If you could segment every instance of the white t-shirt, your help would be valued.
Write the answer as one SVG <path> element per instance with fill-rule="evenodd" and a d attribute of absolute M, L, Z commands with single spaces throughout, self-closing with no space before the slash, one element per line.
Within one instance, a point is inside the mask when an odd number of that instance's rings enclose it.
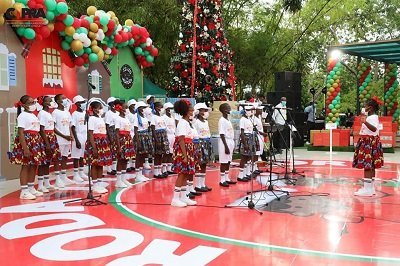
<path fill-rule="evenodd" d="M 101 118 L 96 116 L 90 116 L 88 122 L 88 129 L 89 131 L 93 131 L 93 134 L 104 134 L 105 136 L 106 132 L 107 134 L 105 121 Z"/>
<path fill-rule="evenodd" d="M 207 120 L 206 120 L 203 122 L 198 119 L 197 119 L 193 121 L 193 126 L 196 130 L 199 138 L 210 138 L 211 136 L 209 125 Z"/>
<path fill-rule="evenodd" d="M 175 135 L 176 125 L 175 119 L 171 114 L 171 117 L 166 116 L 168 115 L 163 115 L 162 118 L 163 118 L 166 125 L 167 130 L 167 134 L 170 135 Z"/>
<path fill-rule="evenodd" d="M 132 114 L 132 113 L 128 111 L 126 114 L 126 118 L 129 120 L 130 124 L 130 129 L 131 135 L 133 138 L 134 134 L 134 123 L 136 114 Z"/>
<path fill-rule="evenodd" d="M 58 109 L 55 109 L 52 114 L 53 118 L 55 122 L 55 128 L 62 134 L 66 136 L 70 136 L 70 130 L 72 118 L 70 113 L 66 110 L 62 111 Z M 66 145 L 71 143 L 67 140 L 57 135 L 57 140 L 59 145 Z"/>
<path fill-rule="evenodd" d="M 137 127 L 139 132 L 140 131 L 147 130 L 149 127 L 149 123 L 147 122 L 149 122 L 146 117 L 141 117 L 142 124 L 140 127 L 138 120 L 137 114 L 135 115 L 134 116 L 134 127 Z"/>
<path fill-rule="evenodd" d="M 157 115 L 153 115 L 152 118 L 151 125 L 154 126 L 155 126 L 155 130 L 162 129 L 166 129 L 167 127 L 167 126 L 163 117 Z"/>
<path fill-rule="evenodd" d="M 366 122 L 367 122 L 373 126 L 376 127 L 377 130 L 374 132 L 373 132 L 363 123 L 361 127 L 360 134 L 361 135 L 378 136 L 379 134 L 379 119 L 378 115 L 374 114 L 375 115 L 371 115 L 366 118 Z"/>
<path fill-rule="evenodd" d="M 186 138 L 192 139 L 196 136 L 195 131 L 190 125 L 188 121 L 184 119 L 180 119 L 176 129 L 176 137 L 183 136 Z"/>
<path fill-rule="evenodd" d="M 222 133 L 225 137 L 225 139 L 234 139 L 234 130 L 231 122 L 223 117 L 221 117 L 218 123 L 218 131 L 221 136 Z"/>
<path fill-rule="evenodd" d="M 27 112 L 23 112 L 18 116 L 17 120 L 17 124 L 19 128 L 23 128 L 25 132 L 26 131 L 34 131 L 39 132 L 40 130 L 40 123 L 38 117 L 32 113 Z"/>
<path fill-rule="evenodd" d="M 75 111 L 72 114 L 72 126 L 76 127 L 75 128 L 76 133 L 82 135 L 87 134 L 87 127 L 85 124 L 85 112 L 81 112 Z"/>
<path fill-rule="evenodd" d="M 115 120 L 115 128 L 120 130 L 121 131 L 126 131 L 130 132 L 131 130 L 131 124 L 128 118 L 126 117 L 124 118 L 120 116 Z"/>
<path fill-rule="evenodd" d="M 280 108 L 284 108 L 281 103 L 277 105 L 276 105 L 274 111 L 272 117 L 276 124 L 281 125 L 285 125 L 285 121 L 287 120 L 287 110 L 285 109 L 277 109 Z"/>
<path fill-rule="evenodd" d="M 263 124 L 261 119 L 255 116 L 253 116 L 254 118 L 254 122 L 258 131 L 258 132 L 262 133 L 264 132 L 263 128 Z"/>
<path fill-rule="evenodd" d="M 150 107 L 146 107 L 143 112 L 144 115 L 148 121 L 152 121 L 153 113 L 151 108 Z"/>
<path fill-rule="evenodd" d="M 54 130 L 54 120 L 52 114 L 49 113 L 49 112 L 42 110 L 38 113 L 38 117 L 41 126 L 44 126 L 44 130 Z"/>
<path fill-rule="evenodd" d="M 253 131 L 253 126 L 252 122 L 249 118 L 245 117 L 241 117 L 240 122 L 240 129 L 244 129 L 244 133 L 247 134 L 251 134 Z"/>
<path fill-rule="evenodd" d="M 108 110 L 105 115 L 104 119 L 106 124 L 108 124 L 110 127 L 115 126 L 115 121 L 118 116 L 119 118 L 119 112 L 114 112 L 110 110 Z"/>

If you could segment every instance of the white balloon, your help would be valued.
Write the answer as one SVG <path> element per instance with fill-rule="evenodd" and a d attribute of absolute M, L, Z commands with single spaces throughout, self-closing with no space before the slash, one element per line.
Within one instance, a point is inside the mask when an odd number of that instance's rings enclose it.
<path fill-rule="evenodd" d="M 121 31 L 122 29 L 122 25 L 119 24 L 117 27 L 117 31 Z"/>
<path fill-rule="evenodd" d="M 106 54 L 111 54 L 112 51 L 111 48 L 107 48 L 105 51 Z"/>
<path fill-rule="evenodd" d="M 79 40 L 79 34 L 78 33 L 74 33 L 73 35 L 73 39 L 77 40 L 78 38 Z"/>
<path fill-rule="evenodd" d="M 91 41 L 88 39 L 86 40 L 85 40 L 83 44 L 85 48 L 86 46 L 86 48 L 89 47 L 91 45 Z"/>

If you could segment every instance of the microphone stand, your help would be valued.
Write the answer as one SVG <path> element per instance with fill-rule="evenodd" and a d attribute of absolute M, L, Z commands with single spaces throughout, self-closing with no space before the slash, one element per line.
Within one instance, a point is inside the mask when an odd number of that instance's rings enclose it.
<path fill-rule="evenodd" d="M 289 127 L 290 131 L 290 140 L 292 144 L 290 148 L 291 148 L 292 166 L 291 174 L 293 175 L 297 175 L 303 177 L 305 177 L 304 171 L 300 172 L 302 173 L 296 171 L 295 166 L 294 154 L 293 141 L 293 137 L 292 132 L 293 132 L 291 127 Z M 293 125 L 295 124 L 293 119 L 289 111 L 289 117 Z M 300 135 L 298 131 L 296 131 L 297 137 L 301 138 L 302 136 Z M 315 119 L 315 116 L 314 117 Z"/>
<path fill-rule="evenodd" d="M 89 190 L 87 196 L 84 198 L 77 199 L 63 202 L 64 205 L 81 201 L 81 205 L 84 206 L 93 206 L 106 205 L 108 204 L 98 199 L 101 198 L 101 195 L 94 196 L 93 193 L 92 188 L 92 184 L 91 161 L 87 161 L 88 167 L 88 174 Z M 88 82 L 88 103 L 86 107 L 85 122 L 87 131 L 87 135 L 89 130 L 88 127 L 88 123 L 89 115 L 88 117 L 89 104 L 89 100 L 91 96 L 91 91 L 96 88 L 94 85 Z M 89 141 L 88 137 L 86 141 Z"/>

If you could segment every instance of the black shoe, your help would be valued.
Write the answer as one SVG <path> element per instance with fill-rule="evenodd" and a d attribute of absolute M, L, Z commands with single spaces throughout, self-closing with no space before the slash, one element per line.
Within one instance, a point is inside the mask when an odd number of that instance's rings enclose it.
<path fill-rule="evenodd" d="M 220 181 L 219 185 L 222 187 L 229 187 L 229 184 L 226 182 L 221 183 Z"/>
<path fill-rule="evenodd" d="M 207 186 L 206 186 L 202 188 L 206 190 L 206 192 L 212 191 L 212 188 L 211 188 Z"/>
<path fill-rule="evenodd" d="M 195 195 L 194 195 L 191 193 L 190 193 L 186 195 L 190 198 L 188 199 L 195 199 Z"/>
<path fill-rule="evenodd" d="M 168 173 L 166 172 L 164 173 L 162 173 L 163 178 L 167 178 L 168 177 Z"/>
<path fill-rule="evenodd" d="M 238 178 L 236 179 L 240 182 L 247 182 L 250 180 L 246 178 Z"/>
<path fill-rule="evenodd" d="M 236 184 L 238 182 L 234 181 L 228 180 L 230 181 L 226 181 L 227 184 L 232 185 Z"/>
<path fill-rule="evenodd" d="M 107 172 L 108 175 L 116 175 L 116 171 L 114 170 L 110 171 L 112 172 Z"/>
<path fill-rule="evenodd" d="M 254 174 L 258 175 L 262 173 L 263 172 L 259 170 L 255 170 L 254 172 L 253 170 L 253 174 Z"/>
<path fill-rule="evenodd" d="M 208 190 L 206 188 L 202 187 L 201 188 L 199 187 L 195 187 L 195 191 L 200 192 L 208 192 Z"/>
<path fill-rule="evenodd" d="M 170 175 L 176 175 L 176 173 L 171 171 L 166 172 Z"/>
<path fill-rule="evenodd" d="M 200 192 L 194 191 L 196 192 L 191 191 L 190 194 L 193 194 L 195 196 L 200 196 L 203 194 Z"/>
<path fill-rule="evenodd" d="M 132 172 L 132 169 L 131 168 L 127 168 L 126 171 L 128 173 Z"/>
<path fill-rule="evenodd" d="M 158 179 L 162 179 L 165 177 L 162 175 L 154 175 L 154 178 Z"/>

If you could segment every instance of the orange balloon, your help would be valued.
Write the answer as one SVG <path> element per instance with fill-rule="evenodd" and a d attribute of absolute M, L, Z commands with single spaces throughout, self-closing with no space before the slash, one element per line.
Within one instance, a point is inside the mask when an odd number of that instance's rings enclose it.
<path fill-rule="evenodd" d="M 97 33 L 98 29 L 99 29 L 97 24 L 93 23 L 91 23 L 90 26 L 90 31 L 93 31 L 91 32 Z"/>
<path fill-rule="evenodd" d="M 83 44 L 82 42 L 78 40 L 73 40 L 75 41 L 72 41 L 71 45 L 71 49 L 75 52 L 81 51 L 83 48 Z"/>
<path fill-rule="evenodd" d="M 69 36 L 73 36 L 75 32 L 75 28 L 73 26 L 69 26 L 65 28 L 65 33 Z"/>

